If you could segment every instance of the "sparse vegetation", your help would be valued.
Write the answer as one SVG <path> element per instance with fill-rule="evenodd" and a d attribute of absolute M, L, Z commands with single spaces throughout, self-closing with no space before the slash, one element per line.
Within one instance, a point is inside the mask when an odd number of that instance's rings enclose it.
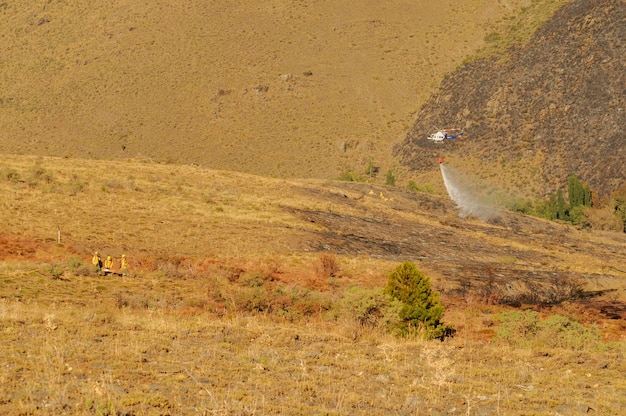
<path fill-rule="evenodd" d="M 551 276 L 543 281 L 535 281 L 531 280 L 524 282 L 523 287 L 513 290 L 511 284 L 507 278 L 497 276 L 493 268 L 487 267 L 484 280 L 472 287 L 463 287 L 464 295 L 475 294 L 484 304 L 499 305 L 508 305 L 518 307 L 525 305 L 553 305 L 571 301 L 575 301 L 582 298 L 584 294 L 584 282 L 579 278 L 571 276 L 556 274 Z"/>
<path fill-rule="evenodd" d="M 408 182 L 407 191 L 395 187 L 397 173 L 404 184 L 406 173 L 389 169 L 383 179 L 377 167 L 398 166 L 387 150 L 413 123 L 414 110 L 452 69 L 483 40 L 497 51 L 516 43 L 562 0 L 455 3 L 444 15 L 449 31 L 429 28 L 429 18 L 441 22 L 442 8 L 371 2 L 355 19 L 353 3 L 301 2 L 235 9 L 197 2 L 143 7 L 127 3 L 122 14 L 98 1 L 88 6 L 99 18 L 85 19 L 80 3 L 51 2 L 45 7 L 0 3 L 7 24 L 0 27 L 1 71 L 0 122 L 4 154 L 0 170 L 0 354 L 0 413 L 10 415 L 67 414 L 123 415 L 482 414 L 612 414 L 626 407 L 623 266 L 626 262 L 623 235 L 595 232 L 598 227 L 625 227 L 626 188 L 601 202 L 577 177 L 551 202 L 515 204 L 519 212 L 538 210 L 592 229 L 583 232 L 562 224 L 504 212 L 493 224 L 455 216 L 453 202 L 436 194 L 431 186 Z M 130 273 L 100 274 L 90 262 L 93 250 L 115 257 L 128 253 Z M 512 188 L 541 187 L 539 171 L 509 181 Z M 502 164 L 504 175 L 515 176 L 525 161 L 525 147 L 516 143 L 516 166 Z M 208 27 L 215 42 L 200 41 Z M 542 118 L 528 112 L 526 124 Z M 17 156 L 38 151 L 46 157 Z M 503 26 L 493 27 L 493 21 L 504 16 Z M 518 20 L 521 4 L 531 5 Z M 235 173 L 232 169 L 262 174 L 258 176 Z M 343 64 L 327 69 L 338 56 Z M 424 174 L 419 183 L 435 183 Z M 333 25 L 319 24 L 331 15 Z M 498 114 L 487 115 L 504 124 Z"/>
<path fill-rule="evenodd" d="M 367 180 L 364 178 L 360 175 L 352 171 L 348 170 L 344 170 L 339 176 L 337 179 L 342 181 L 355 182 L 364 182 Z"/>
<path fill-rule="evenodd" d="M 587 350 L 596 348 L 600 343 L 599 329 L 586 327 L 566 317 L 558 315 L 553 315 L 540 320 L 540 314 L 535 311 L 527 310 L 525 311 L 517 311 L 505 312 L 499 315 L 500 324 L 497 332 L 498 338 L 507 342 L 512 346 L 526 348 L 530 347 L 548 349 L 561 348 L 577 350 Z"/>
<path fill-rule="evenodd" d="M 568 178 L 568 203 L 566 203 L 564 195 L 561 189 L 552 194 L 548 200 L 539 200 L 533 203 L 526 201 L 515 200 L 508 203 L 507 208 L 512 211 L 536 216 L 547 219 L 567 221 L 580 228 L 594 228 L 602 230 L 624 231 L 623 197 L 620 190 L 615 191 L 611 200 L 603 205 L 597 206 L 593 205 L 592 191 L 588 185 L 581 182 L 576 174 L 571 174 Z"/>
<path fill-rule="evenodd" d="M 207 301 L 215 295 L 213 284 L 203 299 L 198 297 L 208 283 L 197 275 L 184 281 L 174 278 L 146 276 L 126 280 L 78 277 L 67 273 L 62 280 L 44 279 L 27 271 L 27 264 L 13 265 L 11 278 L 0 272 L 0 318 L 4 356 L 21 369 L 18 376 L 9 365 L 0 370 L 3 381 L 0 391 L 8 399 L 0 407 L 6 414 L 14 414 L 14 394 L 22 397 L 19 408 L 37 414 L 42 403 L 47 403 L 48 410 L 78 414 L 191 413 L 200 408 L 215 413 L 303 414 L 322 409 L 360 414 L 403 411 L 410 408 L 416 413 L 421 406 L 445 410 L 465 406 L 468 388 L 489 394 L 475 403 L 472 409 L 489 409 L 497 405 L 503 412 L 544 411 L 547 399 L 560 406 L 567 406 L 580 398 L 603 414 L 626 404 L 621 394 L 612 393 L 621 378 L 624 349 L 620 343 L 604 343 L 598 329 L 561 314 L 547 315 L 532 311 L 504 311 L 495 315 L 496 328 L 480 323 L 493 314 L 482 314 L 474 307 L 464 313 L 464 326 L 472 326 L 475 331 L 494 331 L 495 345 L 470 339 L 467 329 L 443 343 L 390 337 L 385 329 L 396 324 L 405 304 L 392 298 L 381 288 L 368 289 L 357 285 L 344 286 L 341 297 L 296 285 L 271 287 L 274 282 L 264 279 L 261 286 L 249 287 L 224 280 L 220 283 L 225 309 L 212 309 Z M 580 377 L 592 377 L 603 400 L 585 396 L 588 388 L 580 384 Z M 559 378 L 559 385 L 570 389 L 570 395 L 554 400 L 552 378 Z M 364 400 L 383 386 L 391 400 Z M 513 399 L 497 396 L 496 388 L 524 392 Z M 528 395 L 517 386 L 535 386 Z M 286 391 L 282 384 L 297 377 Z M 19 278 L 21 291 L 11 289 Z M 30 331 L 16 331 L 26 324 Z M 315 387 L 316 396 L 307 394 Z"/>
<path fill-rule="evenodd" d="M 507 54 L 507 50 L 515 46 L 520 47 L 527 43 L 538 28 L 549 19 L 552 17 L 555 12 L 566 4 L 570 3 L 572 0 L 541 0 L 532 2 L 527 6 L 522 8 L 520 13 L 514 15 L 510 15 L 508 19 L 503 19 L 497 24 L 497 28 L 485 35 L 484 41 L 488 44 L 474 56 L 466 59 L 466 62 L 474 59 L 500 55 L 500 59 L 506 59 Z"/>
<path fill-rule="evenodd" d="M 433 194 L 434 192 L 431 186 L 427 185 L 422 186 L 418 186 L 415 181 L 411 180 L 410 180 L 407 185 L 407 189 L 414 192 L 420 192 L 424 193 Z"/>
<path fill-rule="evenodd" d="M 494 389 L 518 391 L 517 385 L 542 386 L 561 376 L 563 368 L 592 373 L 602 400 L 587 398 L 582 401 L 604 413 L 624 405 L 622 396 L 611 392 L 610 386 L 623 372 L 623 343 L 605 343 L 605 339 L 620 340 L 619 320 L 605 318 L 599 307 L 584 303 L 595 289 L 617 284 L 624 254 L 612 251 L 621 243 L 592 231 L 564 233 L 562 226 L 516 215 L 495 226 L 449 216 L 450 201 L 424 193 L 417 198 L 396 187 L 384 187 L 384 199 L 372 184 L 330 182 L 286 181 L 187 167 L 142 163 L 113 164 L 105 162 L 7 156 L 2 163 L 27 178 L 34 164 L 54 174 L 54 181 L 64 192 L 40 194 L 48 185 L 41 181 L 32 189 L 20 182 L 0 181 L 6 222 L 0 241 L 0 319 L 3 354 L 11 364 L 1 368 L 0 409 L 4 414 L 37 413 L 44 407 L 54 413 L 185 414 L 201 411 L 208 413 L 307 414 L 320 411 L 359 414 L 421 412 L 424 406 L 440 411 L 467 407 L 467 391 L 484 393 L 486 400 L 472 399 L 472 408 L 487 411 L 499 406 L 502 412 L 545 411 L 546 401 L 562 407 L 589 392 L 573 378 L 559 381 L 571 393 L 556 401 L 551 389 L 538 388 L 513 400 L 498 397 Z M 421 276 L 435 279 L 445 313 L 424 338 L 437 336 L 442 326 L 455 326 L 456 334 L 442 342 L 393 334 L 426 326 L 406 303 L 384 291 L 399 254 L 419 260 Z M 554 321 L 519 344 L 498 336 L 500 312 L 524 310 L 532 300 L 542 310 L 538 323 L 556 314 L 570 321 Z M 94 249 L 117 257 L 124 249 L 129 259 L 130 276 L 96 276 L 89 260 Z M 492 296 L 480 296 L 484 264 L 499 265 L 490 272 Z M 87 185 L 74 197 L 67 197 L 72 177 Z M 135 192 L 114 178 L 130 178 L 143 192 Z M 540 352 L 542 371 L 528 372 L 537 364 L 529 353 Z M 433 288 L 418 297 L 437 305 Z M 609 292 L 607 300 L 620 305 L 620 292 Z M 58 223 L 63 231 L 63 245 L 55 243 Z M 455 286 L 461 282 L 471 283 L 463 296 Z M 375 396 L 384 387 L 386 400 L 363 400 Z M 425 314 L 432 324 L 437 306 Z M 287 391 L 281 388 L 285 380 L 294 380 Z"/>
<path fill-rule="evenodd" d="M 75 196 L 84 191 L 85 187 L 86 187 L 86 183 L 81 180 L 77 175 L 73 175 L 69 183 L 70 193 L 71 196 Z"/>
<path fill-rule="evenodd" d="M 21 180 L 21 176 L 16 170 L 12 169 L 5 169 L 3 173 L 3 176 L 6 180 L 7 181 L 11 183 L 16 183 L 20 181 Z"/>
<path fill-rule="evenodd" d="M 35 166 L 29 171 L 29 177 L 28 182 L 30 187 L 33 188 L 37 186 L 41 182 L 45 184 L 50 184 L 54 182 L 54 178 L 51 172 L 47 171 L 41 167 Z"/>
<path fill-rule="evenodd" d="M 513 0 L 485 11 L 482 6 L 465 5 L 445 15 L 446 24 L 456 30 L 439 31 L 435 37 L 428 31 L 415 31 L 415 25 L 441 19 L 441 10 L 419 6 L 429 1 L 421 0 L 412 8 L 402 8 L 400 3 L 388 7 L 375 3 L 357 12 L 351 4 L 294 3 L 287 13 L 280 7 L 257 8 L 254 4 L 243 7 L 254 12 L 256 19 L 245 19 L 232 8 L 218 14 L 205 3 L 192 3 L 173 12 L 168 4 L 155 4 L 148 14 L 139 4 L 128 5 L 125 13 L 118 15 L 108 2 L 97 0 L 90 7 L 100 12 L 96 23 L 84 18 L 80 4 L 39 10 L 33 3 L 23 9 L 7 1 L 0 11 L 6 19 L 0 29 L 0 72 L 11 75 L 0 79 L 0 124 L 2 128 L 1 152 L 118 160 L 136 159 L 194 164 L 217 169 L 290 177 L 334 178 L 340 174 L 340 167 L 369 156 L 385 167 L 393 162 L 388 150 L 413 121 L 413 113 L 443 77 L 481 44 L 488 26 L 500 17 L 519 10 L 525 1 Z M 207 43 L 192 35 L 210 27 L 220 34 L 219 42 Z M 101 114 L 96 110 L 105 103 L 126 115 L 124 121 L 115 121 L 118 114 Z M 176 75 L 177 83 L 162 82 L 166 67 Z M 424 65 L 426 57 L 447 56 L 436 65 Z M 49 43 L 68 46 L 62 53 L 48 48 Z M 336 151 L 336 138 L 347 141 L 344 151 Z M 31 47 L 23 47 L 21 35 L 28 33 Z M 346 62 L 329 72 L 326 62 Z M 195 85 L 193 94 L 183 93 L 182 86 Z M 49 76 L 67 70 L 67 79 Z M 253 62 L 254 73 L 240 70 Z M 320 25 L 320 20 L 336 20 L 333 25 Z M 354 24 L 355 13 L 366 13 Z M 194 120 L 188 131 L 180 127 Z M 292 72 L 276 74 L 278 67 Z M 302 61 L 302 51 L 306 49 L 308 58 Z M 170 35 L 181 32 L 175 42 Z M 198 97 L 207 97 L 201 106 Z M 76 81 L 89 78 L 88 84 Z"/>
<path fill-rule="evenodd" d="M 386 176 L 386 185 L 391 186 L 395 186 L 396 180 L 395 176 L 392 170 L 388 170 Z"/>
<path fill-rule="evenodd" d="M 369 159 L 365 172 L 365 173 L 370 179 L 376 177 L 379 171 L 379 167 L 378 167 L 373 159 Z"/>

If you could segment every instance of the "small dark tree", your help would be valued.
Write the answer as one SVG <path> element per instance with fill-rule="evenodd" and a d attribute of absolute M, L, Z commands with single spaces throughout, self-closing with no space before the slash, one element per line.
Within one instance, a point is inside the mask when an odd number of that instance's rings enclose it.
<path fill-rule="evenodd" d="M 377 167 L 373 159 L 370 159 L 367 166 L 366 170 L 366 174 L 371 178 L 376 177 L 378 173 L 379 169 L 379 167 Z"/>
<path fill-rule="evenodd" d="M 389 170 L 386 175 L 386 184 L 390 186 L 395 186 L 395 182 L 396 180 L 392 170 Z"/>
<path fill-rule="evenodd" d="M 439 300 L 439 293 L 431 290 L 429 278 L 418 271 L 415 265 L 410 262 L 404 262 L 390 274 L 385 291 L 393 298 L 401 302 L 399 316 L 400 320 L 396 325 L 399 334 L 405 336 L 414 333 L 422 333 L 429 339 L 437 338 L 442 339 L 451 333 L 452 329 L 441 322 L 441 318 L 444 312 L 444 307 Z"/>

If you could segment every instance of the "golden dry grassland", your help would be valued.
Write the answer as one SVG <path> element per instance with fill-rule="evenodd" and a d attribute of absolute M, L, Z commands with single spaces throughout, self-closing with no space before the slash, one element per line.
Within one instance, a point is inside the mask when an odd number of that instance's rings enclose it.
<path fill-rule="evenodd" d="M 315 316 L 296 323 L 259 316 L 233 314 L 217 320 L 204 314 L 186 315 L 164 306 L 154 305 L 144 308 L 117 306 L 110 295 L 113 290 L 133 290 L 138 294 L 158 292 L 167 297 L 171 291 L 196 285 L 202 290 L 200 282 L 139 279 L 124 282 L 78 278 L 42 283 L 30 281 L 19 270 L 14 280 L 61 296 L 62 300 L 39 299 L 31 292 L 18 301 L 7 295 L 7 270 L 3 270 L 3 298 L 0 310 L 4 364 L 0 370 L 0 407 L 4 414 L 274 414 L 585 414 L 619 415 L 624 409 L 624 344 L 588 345 L 580 349 L 561 348 L 534 342 L 531 347 L 512 347 L 504 343 L 476 342 L 461 335 L 445 343 L 396 339 L 377 330 L 362 329 L 350 322 L 331 323 Z M 464 316 L 470 321 L 481 310 L 471 308 Z"/>
<path fill-rule="evenodd" d="M 222 1 L 202 2 L 187 0 L 172 2 L 89 1 L 60 2 L 14 0 L 0 3 L 0 73 L 0 152 L 109 159 L 148 158 L 164 162 L 195 163 L 208 167 L 281 177 L 331 178 L 345 169 L 361 171 L 372 158 L 384 171 L 398 167 L 389 150 L 406 135 L 422 102 L 436 89 L 444 75 L 455 69 L 463 60 L 485 44 L 485 38 L 499 23 L 511 21 L 530 0 L 414 1 L 289 1 Z"/>
<path fill-rule="evenodd" d="M 4 360 L 0 369 L 0 411 L 5 414 L 241 414 L 531 414 L 619 414 L 626 410 L 624 371 L 624 263 L 626 241 L 620 233 L 580 232 L 564 225 L 507 214 L 499 225 L 458 218 L 447 198 L 371 184 L 308 180 L 279 180 L 189 166 L 159 164 L 146 160 L 107 161 L 4 155 L 0 167 L 0 217 L 3 223 L 0 245 L 0 336 Z M 447 309 L 443 320 L 457 328 L 456 336 L 443 342 L 394 338 L 380 325 L 361 325 L 359 295 L 383 287 L 391 270 L 402 260 L 414 260 L 431 278 Z M 585 291 L 607 291 L 601 297 L 568 301 L 549 308 L 532 305 L 520 308 L 486 304 L 484 292 L 461 289 L 463 279 L 484 288 L 482 277 L 504 274 L 513 287 L 532 274 L 548 278 L 552 272 L 584 277 Z M 131 261 L 130 276 L 95 276 L 89 261 L 93 250 L 116 257 L 125 252 Z M 57 225 L 61 230 L 61 244 L 57 244 Z M 415 229 L 417 234 L 404 234 L 404 229 Z"/>

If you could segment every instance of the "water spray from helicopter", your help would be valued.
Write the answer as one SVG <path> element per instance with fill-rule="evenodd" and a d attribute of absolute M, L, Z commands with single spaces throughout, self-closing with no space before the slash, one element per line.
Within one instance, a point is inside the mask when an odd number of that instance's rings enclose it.
<path fill-rule="evenodd" d="M 444 162 L 443 158 L 439 158 L 439 165 L 442 175 L 445 187 L 450 198 L 454 201 L 458 208 L 460 217 L 474 217 L 487 222 L 495 220 L 500 217 L 500 210 L 489 201 L 488 190 L 482 189 L 482 185 L 476 180 L 454 168 L 447 166 Z"/>

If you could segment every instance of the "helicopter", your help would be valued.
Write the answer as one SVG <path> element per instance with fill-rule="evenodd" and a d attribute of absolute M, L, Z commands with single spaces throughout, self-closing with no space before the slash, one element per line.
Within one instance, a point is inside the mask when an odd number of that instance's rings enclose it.
<path fill-rule="evenodd" d="M 442 143 L 446 140 L 456 139 L 464 135 L 464 130 L 457 128 L 448 128 L 439 130 L 435 133 L 431 134 L 427 139 L 435 142 Z"/>

